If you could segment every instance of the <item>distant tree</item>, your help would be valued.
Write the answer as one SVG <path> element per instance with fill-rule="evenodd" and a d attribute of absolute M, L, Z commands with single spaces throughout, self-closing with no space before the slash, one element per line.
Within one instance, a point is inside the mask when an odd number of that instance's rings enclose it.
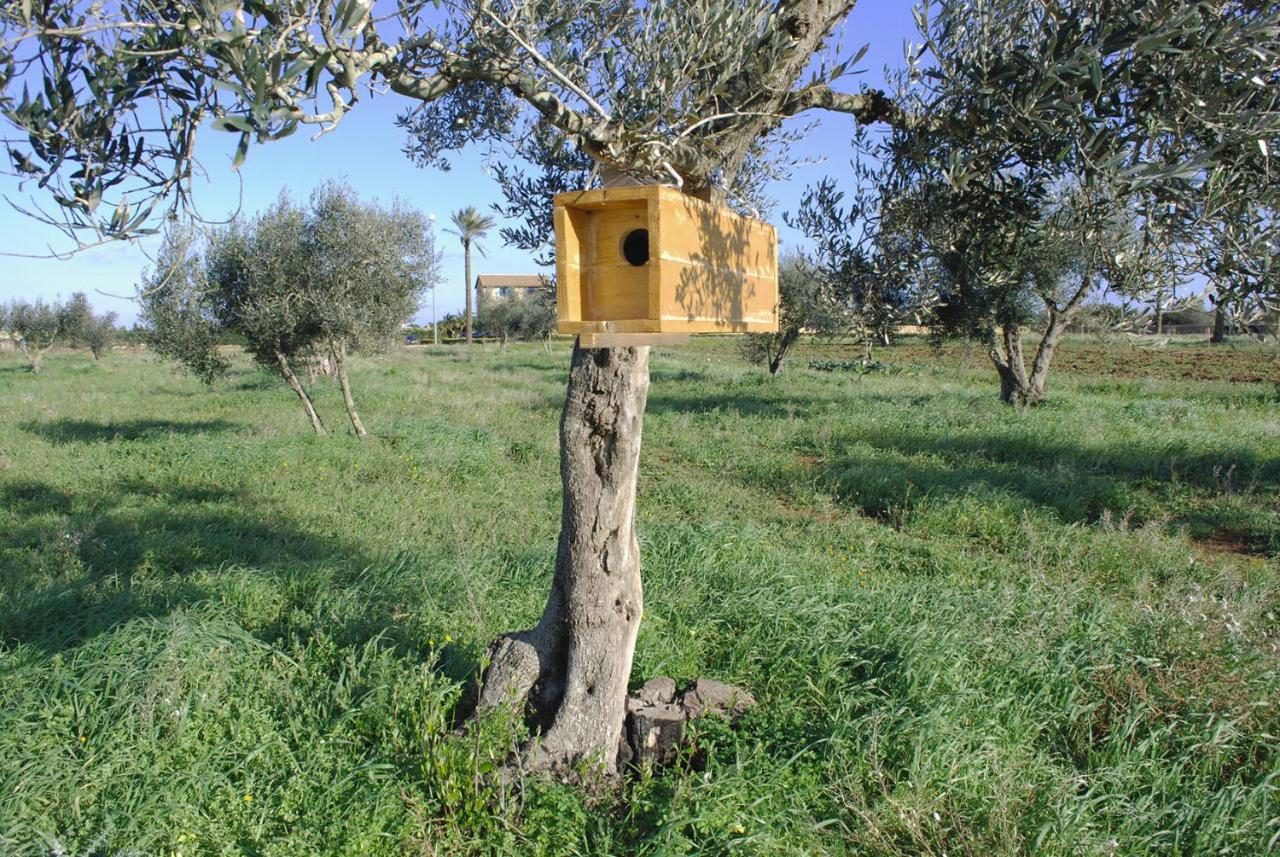
<path fill-rule="evenodd" d="M 557 301 L 555 288 L 542 288 L 534 295 L 523 300 L 517 331 L 518 338 L 528 341 L 541 341 L 545 351 L 550 352 L 551 341 L 557 330 Z"/>
<path fill-rule="evenodd" d="M 470 205 L 453 213 L 451 218 L 455 228 L 448 231 L 458 237 L 464 249 L 465 305 L 465 335 L 466 345 L 470 346 L 473 336 L 473 306 L 471 252 L 473 245 L 483 256 L 484 252 L 479 242 L 496 225 L 492 216 L 483 214 Z"/>
<path fill-rule="evenodd" d="M 45 303 L 41 298 L 31 302 L 16 300 L 10 303 L 5 312 L 8 330 L 16 338 L 18 347 L 28 359 L 30 370 L 34 373 L 40 373 L 43 368 L 43 357 L 58 342 L 70 339 L 72 316 L 68 314 L 67 306 L 57 303 Z"/>
<path fill-rule="evenodd" d="M 169 232 L 159 262 L 142 289 L 143 315 L 152 329 L 152 346 L 160 353 L 175 358 L 209 381 L 227 368 L 216 346 L 230 334 L 242 338 L 249 353 L 259 365 L 280 376 L 297 396 L 315 433 L 325 434 L 324 424 L 297 372 L 326 360 L 333 369 L 353 428 L 360 437 L 368 435 L 357 410 L 348 375 L 348 357 L 352 351 L 385 349 L 398 337 L 401 324 L 416 311 L 422 292 L 435 283 L 439 261 L 422 214 L 397 204 L 387 208 L 360 202 L 348 186 L 330 183 L 315 192 L 306 210 L 282 196 L 271 208 L 249 222 L 238 221 L 210 232 L 202 242 L 189 230 L 176 229 Z"/>
<path fill-rule="evenodd" d="M 847 333 L 853 322 L 853 314 L 848 305 L 839 299 L 830 285 L 806 259 L 796 253 L 782 258 L 779 263 L 779 330 L 775 333 L 748 334 L 740 340 L 739 352 L 752 364 L 767 366 L 773 376 L 782 370 L 786 357 L 803 332 L 831 336 Z"/>
<path fill-rule="evenodd" d="M 189 226 L 173 225 L 164 235 L 154 266 L 144 272 L 139 292 L 140 311 L 139 318 L 145 344 L 158 354 L 178 362 L 208 385 L 227 373 L 230 363 L 217 348 L 224 336 L 224 331 L 211 306 L 200 249 L 200 236 Z"/>
<path fill-rule="evenodd" d="M 854 188 L 848 193 L 837 189 L 833 181 L 826 178 L 804 192 L 798 212 L 784 216 L 789 225 L 802 231 L 813 245 L 804 257 L 815 284 L 810 286 L 815 316 L 810 326 L 821 327 L 828 333 L 853 332 L 863 344 L 863 362 L 870 362 L 873 348 L 878 344 L 887 345 L 897 328 L 908 320 L 918 321 L 937 298 L 931 289 L 920 287 L 919 277 L 922 269 L 921 238 L 903 220 L 915 215 L 910 208 L 894 204 L 893 184 L 901 179 L 891 159 L 881 159 L 872 166 L 854 164 Z M 787 298 L 782 300 L 785 324 Z"/>
<path fill-rule="evenodd" d="M 547 347 L 556 325 L 555 293 L 541 288 L 536 295 L 525 297 L 492 298 L 481 302 L 477 316 L 477 327 L 486 335 L 497 337 L 500 341 L 500 348 L 504 351 L 509 340 L 540 341 Z"/>
<path fill-rule="evenodd" d="M 96 316 L 84 292 L 75 292 L 63 310 L 66 336 L 71 344 L 89 349 L 95 361 L 100 360 L 111 348 L 117 337 L 116 314 L 111 312 Z"/>
<path fill-rule="evenodd" d="M 324 426 L 293 366 L 311 357 L 322 339 L 322 330 L 310 303 L 305 300 L 299 275 L 306 263 L 302 242 L 306 214 L 283 195 L 272 207 L 251 222 L 235 221 L 208 234 L 198 256 L 190 236 L 172 235 L 166 242 L 176 256 L 168 265 L 158 265 L 151 276 L 158 282 L 143 284 L 143 315 L 153 327 L 152 346 L 160 353 L 175 357 L 207 380 L 225 370 L 226 364 L 216 347 L 227 331 L 242 336 L 246 350 L 258 364 L 280 376 L 297 396 L 316 434 L 325 434 Z"/>
<path fill-rule="evenodd" d="M 396 203 L 388 208 L 361 202 L 349 186 L 330 182 L 313 193 L 302 236 L 302 267 L 296 275 L 305 297 L 316 316 L 325 348 L 332 355 L 335 372 L 353 428 L 360 437 L 368 435 L 357 411 L 348 376 L 348 356 L 351 351 L 385 351 L 400 335 L 402 324 L 416 312 L 425 291 L 436 286 L 439 259 L 430 236 L 427 222 L 421 213 Z"/>
<path fill-rule="evenodd" d="M 74 292 L 62 309 L 63 321 L 63 331 L 70 345 L 79 344 L 80 337 L 85 328 L 91 324 L 93 319 L 92 307 L 86 295 L 82 292 Z"/>
<path fill-rule="evenodd" d="M 95 361 L 99 361 L 107 353 L 111 350 L 118 336 L 117 315 L 113 312 L 108 312 L 100 315 L 94 315 L 83 324 L 78 332 L 78 341 L 89 349 Z"/>
<path fill-rule="evenodd" d="M 501 350 L 505 351 L 508 341 L 518 330 L 518 298 L 492 298 L 479 303 L 475 320 L 477 330 L 483 336 L 496 337 L 499 341 Z"/>

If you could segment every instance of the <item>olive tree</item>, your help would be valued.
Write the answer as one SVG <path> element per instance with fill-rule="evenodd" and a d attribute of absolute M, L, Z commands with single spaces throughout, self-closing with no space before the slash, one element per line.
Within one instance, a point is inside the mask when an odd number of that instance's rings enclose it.
<path fill-rule="evenodd" d="M 157 354 L 176 361 L 210 386 L 230 368 L 230 363 L 217 347 L 225 335 L 207 299 L 203 262 L 200 254 L 201 236 L 190 226 L 175 225 L 165 232 L 153 267 L 144 272 L 139 290 L 139 321 L 143 329 L 143 341 Z"/>
<path fill-rule="evenodd" d="M 437 285 L 439 257 L 422 213 L 397 202 L 388 207 L 361 202 L 349 186 L 330 182 L 313 193 L 302 227 L 301 250 L 293 276 L 300 300 L 315 315 L 324 348 L 332 358 L 336 376 L 353 429 L 361 437 L 368 435 L 357 411 L 349 380 L 348 358 L 351 351 L 382 351 L 389 347 L 401 331 L 401 325 L 417 311 L 425 291 Z"/>
<path fill-rule="evenodd" d="M 771 375 L 776 375 L 782 370 L 786 357 L 803 332 L 831 336 L 843 334 L 852 327 L 854 314 L 849 306 L 835 295 L 828 282 L 799 254 L 785 255 L 779 261 L 779 330 L 774 333 L 747 334 L 742 340 L 739 351 L 750 363 L 766 366 Z"/>
<path fill-rule="evenodd" d="M 243 337 L 246 350 L 260 366 L 277 374 L 297 396 L 315 433 L 323 435 L 327 432 L 309 394 L 297 375 L 297 368 L 323 346 L 325 330 L 300 274 L 309 264 L 305 242 L 306 212 L 283 195 L 273 206 L 251 221 L 235 221 L 210 233 L 203 261 L 204 298 L 220 328 Z"/>
<path fill-rule="evenodd" d="M 65 305 L 55 302 L 50 304 L 38 298 L 30 302 L 21 299 L 12 301 L 5 311 L 6 324 L 17 345 L 27 359 L 32 373 L 40 373 L 43 369 L 43 357 L 60 341 L 68 341 L 71 335 L 71 318 Z"/>
<path fill-rule="evenodd" d="M 261 366 L 279 375 L 297 396 L 315 433 L 324 434 L 326 429 L 298 372 L 319 357 L 331 360 L 353 430 L 361 437 L 367 434 L 355 404 L 347 369 L 350 352 L 383 350 L 397 337 L 401 324 L 417 310 L 423 290 L 433 285 L 439 261 L 422 214 L 397 203 L 387 207 L 361 202 L 348 186 L 332 182 L 315 191 L 306 210 L 284 196 L 258 217 L 209 231 L 202 241 L 182 229 L 170 234 L 149 282 L 142 288 L 143 314 L 153 330 L 152 345 L 208 380 L 227 368 L 215 348 L 228 332 L 244 339 L 247 350 Z"/>
<path fill-rule="evenodd" d="M 77 292 L 72 294 L 63 310 L 64 330 L 70 344 L 88 349 L 96 362 L 111 348 L 116 338 L 116 313 L 110 312 L 96 316 L 87 297 L 83 292 Z"/>
<path fill-rule="evenodd" d="M 1258 180 L 1278 132 L 1280 71 L 1276 50 L 1280 9 L 1246 0 L 1190 4 L 1161 0 L 1135 5 L 1102 0 L 945 0 L 921 7 L 918 17 L 929 64 L 907 68 L 895 96 L 902 109 L 930 118 L 866 146 L 890 165 L 895 177 L 885 184 L 882 207 L 905 213 L 890 224 L 918 242 L 920 287 L 937 289 L 936 331 L 970 336 L 986 344 L 1007 402 L 1033 403 L 1041 398 L 1056 343 L 1088 296 L 1107 286 L 1172 279 L 1168 256 L 1147 251 L 1148 240 L 1126 240 L 1158 223 L 1157 211 L 1172 211 L 1176 236 L 1198 233 L 1214 248 L 1225 244 L 1199 228 L 1247 188 L 1246 198 L 1275 198 Z M 1044 321 L 1030 366 L 1023 350 L 1022 335 L 1035 317 Z"/>
<path fill-rule="evenodd" d="M 468 142 L 525 138 L 531 125 L 547 125 L 598 165 L 603 176 L 671 182 L 705 199 L 748 205 L 775 168 L 784 119 L 812 110 L 840 111 L 864 123 L 914 124 L 923 120 L 878 91 L 843 92 L 837 85 L 854 57 L 826 57 L 821 48 L 854 7 L 854 0 L 586 0 L 549 0 L 535 4 L 462 0 L 425 15 L 427 0 L 378 3 L 367 0 L 257 0 L 253 2 L 126 0 L 109 5 L 47 0 L 3 17 L 5 116 L 20 132 L 9 145 L 14 170 L 32 177 L 57 206 L 54 220 L 87 241 L 134 234 L 189 195 L 195 135 L 207 122 L 238 135 L 240 159 L 254 140 L 266 142 L 308 124 L 326 132 L 362 101 L 388 91 L 417 102 L 419 156 L 429 162 Z M 515 707 L 528 713 L 541 731 L 522 756 L 532 770 L 616 769 L 633 654 L 643 606 L 635 517 L 636 477 L 649 376 L 647 347 L 586 349 L 574 347 L 561 429 L 562 519 L 559 547 L 546 606 L 533 628 L 502 635 L 490 646 L 478 710 Z"/>
<path fill-rule="evenodd" d="M 508 340 L 541 341 L 546 348 L 556 327 L 555 293 L 549 289 L 539 289 L 536 294 L 529 296 L 514 295 L 506 298 L 491 298 L 480 302 L 476 316 L 477 325 L 483 334 L 499 337 L 501 350 L 505 350 Z"/>
<path fill-rule="evenodd" d="M 118 332 L 116 323 L 117 315 L 113 312 L 108 312 L 103 314 L 90 316 L 79 328 L 76 337 L 78 343 L 89 349 L 95 361 L 100 361 L 103 356 L 109 352 L 115 343 Z"/>

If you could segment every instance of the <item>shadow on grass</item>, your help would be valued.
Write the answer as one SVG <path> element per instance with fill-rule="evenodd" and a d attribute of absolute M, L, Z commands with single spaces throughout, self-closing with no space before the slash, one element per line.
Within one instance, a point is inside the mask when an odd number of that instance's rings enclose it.
<path fill-rule="evenodd" d="M 179 421 L 175 420 L 138 419 L 110 422 L 87 420 L 63 419 L 50 422 L 27 422 L 21 427 L 26 431 L 58 444 L 106 442 L 116 440 L 130 441 L 153 438 L 167 434 L 210 434 L 238 429 L 240 424 L 223 420 Z"/>
<path fill-rule="evenodd" d="M 802 396 L 786 395 L 779 391 L 773 395 L 771 391 L 732 393 L 718 393 L 707 395 L 674 395 L 652 388 L 645 412 L 654 414 L 675 413 L 705 414 L 718 411 L 746 416 L 767 416 L 782 417 L 803 416 L 815 411 L 838 396 Z M 671 380 L 683 380 L 677 376 Z"/>
<path fill-rule="evenodd" d="M 802 450 L 828 456 L 815 469 L 815 475 L 840 502 L 876 519 L 890 520 L 930 499 L 1000 493 L 1051 511 L 1064 523 L 1096 523 L 1106 516 L 1138 522 L 1167 517 L 1176 525 L 1189 527 L 1194 538 L 1201 531 L 1230 530 L 1248 543 L 1251 552 L 1274 554 L 1280 547 L 1280 534 L 1269 528 L 1240 530 L 1236 514 L 1219 502 L 1234 492 L 1273 494 L 1280 488 L 1280 460 L 1238 448 L 1203 450 L 1185 444 L 1125 442 L 1100 448 L 1028 437 L 913 434 L 866 431 L 827 444 L 825 450 Z M 845 449 L 859 445 L 873 449 L 870 455 L 830 454 L 831 449 Z M 1169 492 L 1191 487 L 1199 498 L 1171 497 Z"/>
<path fill-rule="evenodd" d="M 243 611 L 252 634 L 271 642 L 322 631 L 339 645 L 358 645 L 379 636 L 412 657 L 428 659 L 430 646 L 401 621 L 411 592 L 397 582 L 410 577 L 404 570 L 418 560 L 369 556 L 337 538 L 311 532 L 249 492 L 208 485 L 158 485 L 125 481 L 77 494 L 42 482 L 28 481 L 0 487 L 0 649 L 26 644 L 52 656 L 134 619 L 161 616 L 191 608 Z M 474 674 L 479 664 L 460 647 L 444 658 L 431 658 L 445 674 L 460 681 Z"/>

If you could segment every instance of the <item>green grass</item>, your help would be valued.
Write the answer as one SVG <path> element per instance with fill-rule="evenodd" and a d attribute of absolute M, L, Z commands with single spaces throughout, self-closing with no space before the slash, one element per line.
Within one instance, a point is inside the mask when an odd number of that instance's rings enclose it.
<path fill-rule="evenodd" d="M 492 774 L 520 733 L 502 722 L 456 738 L 450 721 L 493 634 L 533 623 L 548 584 L 560 511 L 556 429 L 569 352 L 486 348 L 466 362 L 460 348 L 414 349 L 356 365 L 352 382 L 373 438 L 350 437 L 335 390 L 316 394 L 334 436 L 314 439 L 288 389 L 240 361 L 230 380 L 210 390 L 147 355 L 118 353 L 97 367 L 77 353 L 51 357 L 44 375 L 30 376 L 14 354 L 0 361 L 0 779 L 0 852 L 191 854 L 1265 854 L 1280 847 L 1280 393 L 1274 383 L 1231 383 L 1219 363 L 1266 373 L 1273 351 L 1171 346 L 1146 378 L 1123 353 L 1071 341 L 1045 406 L 1021 413 L 998 404 L 994 374 L 971 349 L 951 348 L 940 359 L 913 345 L 881 354 L 886 369 L 867 375 L 806 370 L 806 356 L 843 357 L 814 347 L 776 380 L 736 361 L 729 341 L 656 351 L 641 471 L 639 520 L 647 600 L 633 678 L 710 676 L 749 686 L 761 702 L 738 729 L 700 723 L 694 748 L 675 768 L 648 772 L 601 796 L 538 781 L 504 788 Z M 1202 381 L 1168 374 L 1187 364 Z"/>

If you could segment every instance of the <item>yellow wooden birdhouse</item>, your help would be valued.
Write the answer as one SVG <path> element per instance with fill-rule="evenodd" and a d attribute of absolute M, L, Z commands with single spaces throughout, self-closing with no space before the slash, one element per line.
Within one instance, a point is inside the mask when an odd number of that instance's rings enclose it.
<path fill-rule="evenodd" d="M 697 333 L 774 332 L 778 324 L 777 237 L 773 226 L 684 194 L 671 186 L 648 185 L 556 194 L 554 201 L 557 262 L 558 332 L 581 335 L 584 347 L 672 342 Z"/>

